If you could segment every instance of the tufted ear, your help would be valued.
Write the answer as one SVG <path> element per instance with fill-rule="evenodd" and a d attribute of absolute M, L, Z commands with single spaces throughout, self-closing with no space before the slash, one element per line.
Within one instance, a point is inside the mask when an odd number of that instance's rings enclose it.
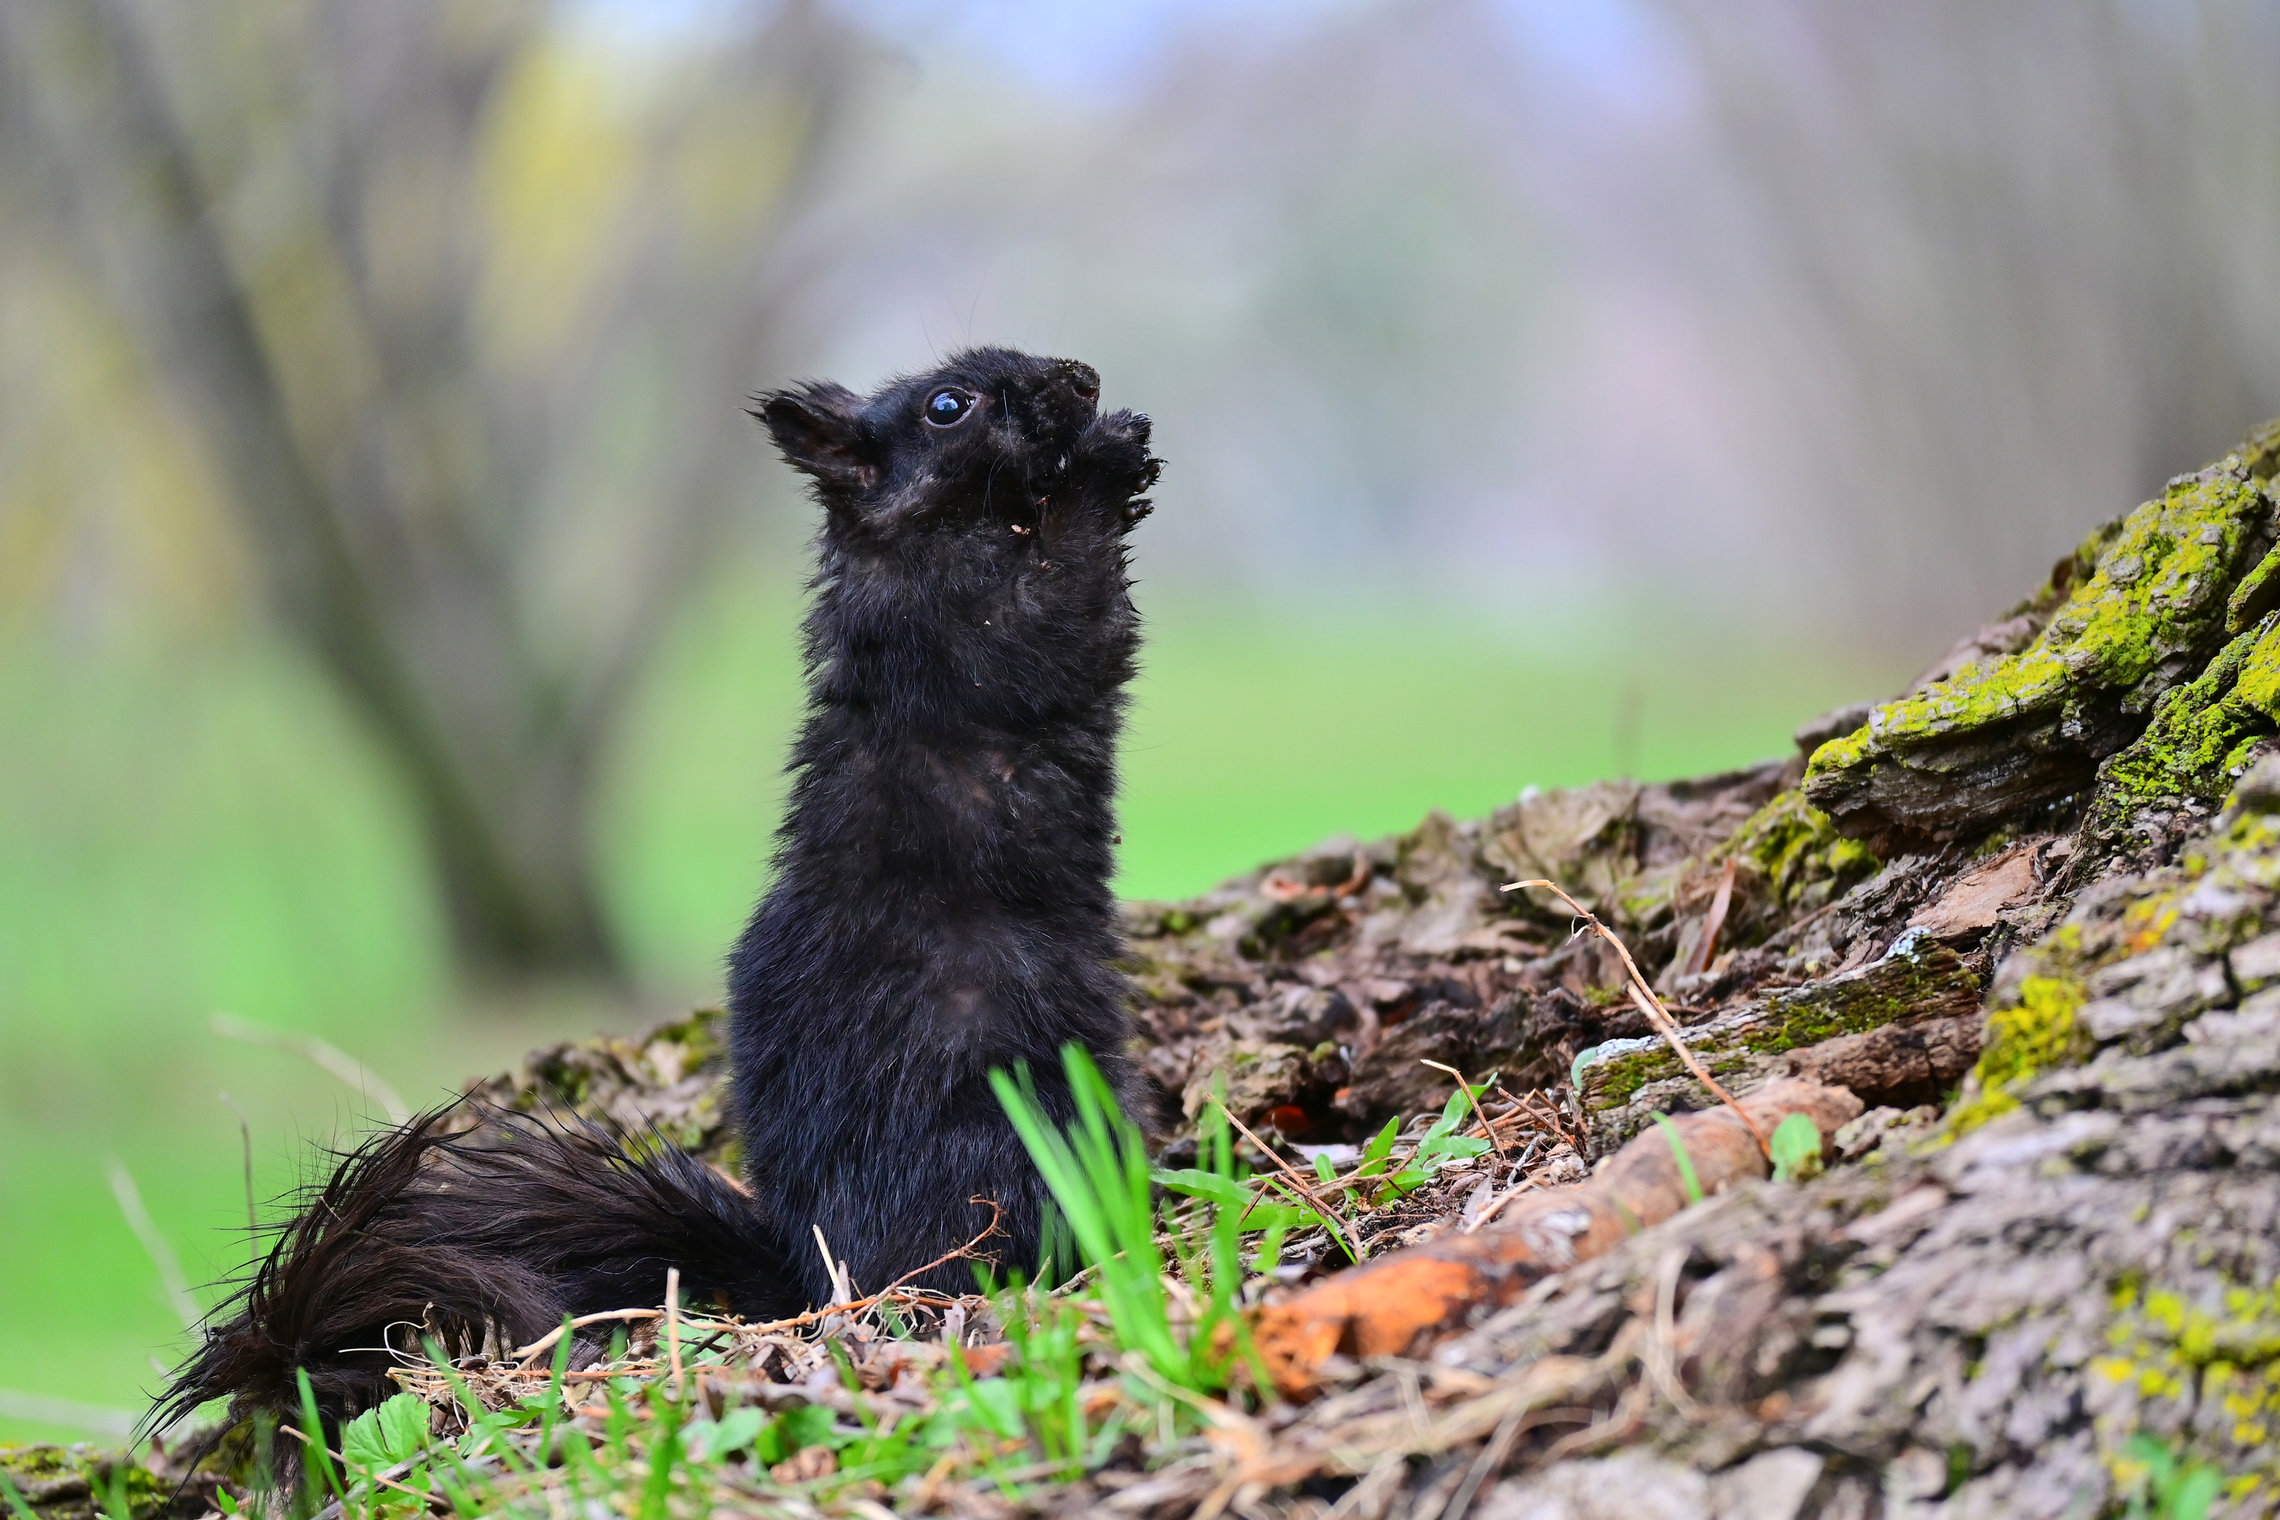
<path fill-rule="evenodd" d="M 797 389 L 768 393 L 758 398 L 750 413 L 765 426 L 787 462 L 815 479 L 827 494 L 854 492 L 876 483 L 879 465 L 861 427 L 862 400 L 844 387 L 828 382 L 811 382 Z"/>

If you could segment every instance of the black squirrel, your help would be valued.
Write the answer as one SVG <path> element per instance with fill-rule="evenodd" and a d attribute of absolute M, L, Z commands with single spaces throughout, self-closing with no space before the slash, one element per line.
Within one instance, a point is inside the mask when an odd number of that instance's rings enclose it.
<path fill-rule="evenodd" d="M 1073 1041 L 1136 1107 L 1111 878 L 1116 744 L 1139 637 L 1123 546 L 1158 472 L 1145 415 L 1097 412 L 1099 378 L 1091 366 L 987 347 L 862 397 L 815 382 L 761 397 L 753 411 L 825 508 L 804 642 L 809 696 L 771 885 L 730 957 L 732 1099 L 750 1193 L 653 1135 L 625 1140 L 576 1123 L 444 1108 L 379 1135 L 343 1158 L 207 1327 L 152 1417 L 165 1422 L 228 1395 L 233 1426 L 258 1414 L 301 1423 L 296 1369 L 307 1371 L 322 1419 L 334 1423 L 392 1393 L 386 1370 L 429 1335 L 449 1345 L 523 1344 L 579 1313 L 662 1303 L 671 1266 L 688 1301 L 771 1319 L 831 1301 L 834 1289 L 817 1233 L 860 1289 L 881 1289 L 1000 1223 L 988 1245 L 1007 1270 L 1038 1267 L 1047 1195 L 987 1080 L 990 1070 L 1026 1063 L 1046 1113 L 1064 1123 L 1073 1112 L 1058 1052 Z M 970 1291 L 973 1264 L 957 1259 L 912 1279 L 921 1286 Z"/>

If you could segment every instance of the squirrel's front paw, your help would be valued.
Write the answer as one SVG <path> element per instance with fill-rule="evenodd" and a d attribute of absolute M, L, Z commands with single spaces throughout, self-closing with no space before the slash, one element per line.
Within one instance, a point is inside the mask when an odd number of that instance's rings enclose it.
<path fill-rule="evenodd" d="M 1155 484 L 1163 463 L 1147 453 L 1152 424 L 1147 415 L 1121 411 L 1100 417 L 1084 432 L 1077 445 L 1076 469 L 1081 478 L 1104 495 L 1122 498 L 1134 496 Z"/>

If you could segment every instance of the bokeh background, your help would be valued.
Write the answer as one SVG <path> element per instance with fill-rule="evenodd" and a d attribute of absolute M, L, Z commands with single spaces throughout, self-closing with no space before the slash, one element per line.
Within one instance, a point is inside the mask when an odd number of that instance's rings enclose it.
<path fill-rule="evenodd" d="M 1005 342 L 1094 361 L 1113 403 L 1150 410 L 1170 468 L 1137 548 L 1151 638 L 1126 757 L 1124 891 L 1174 896 L 1326 834 L 1406 828 L 1429 806 L 1482 812 L 1527 785 L 1698 772 L 1781 752 L 1799 720 L 1894 686 L 2026 589 L 2081 535 L 2280 408 L 2280 9 L 2252 0 L 1930 0 L 1904 7 L 1755 0 L 395 0 L 12 0 L 0 9 L 0 1437 L 113 1435 L 176 1353 L 206 1281 L 243 1264 L 246 1196 L 285 1188 L 320 1143 L 551 1037 L 621 1028 L 716 996 L 719 956 L 763 882 L 798 674 L 792 645 L 810 511 L 740 411 L 749 391 L 811 374 L 864 386 L 969 342 Z"/>

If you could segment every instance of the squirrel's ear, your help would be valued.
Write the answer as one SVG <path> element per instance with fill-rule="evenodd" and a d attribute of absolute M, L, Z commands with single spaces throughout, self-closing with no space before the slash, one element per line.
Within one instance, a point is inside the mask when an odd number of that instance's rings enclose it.
<path fill-rule="evenodd" d="M 878 467 L 862 435 L 860 421 L 861 399 L 840 385 L 818 381 L 795 389 L 758 396 L 750 413 L 767 428 L 786 461 L 829 490 L 849 491 L 866 488 L 877 481 Z"/>

